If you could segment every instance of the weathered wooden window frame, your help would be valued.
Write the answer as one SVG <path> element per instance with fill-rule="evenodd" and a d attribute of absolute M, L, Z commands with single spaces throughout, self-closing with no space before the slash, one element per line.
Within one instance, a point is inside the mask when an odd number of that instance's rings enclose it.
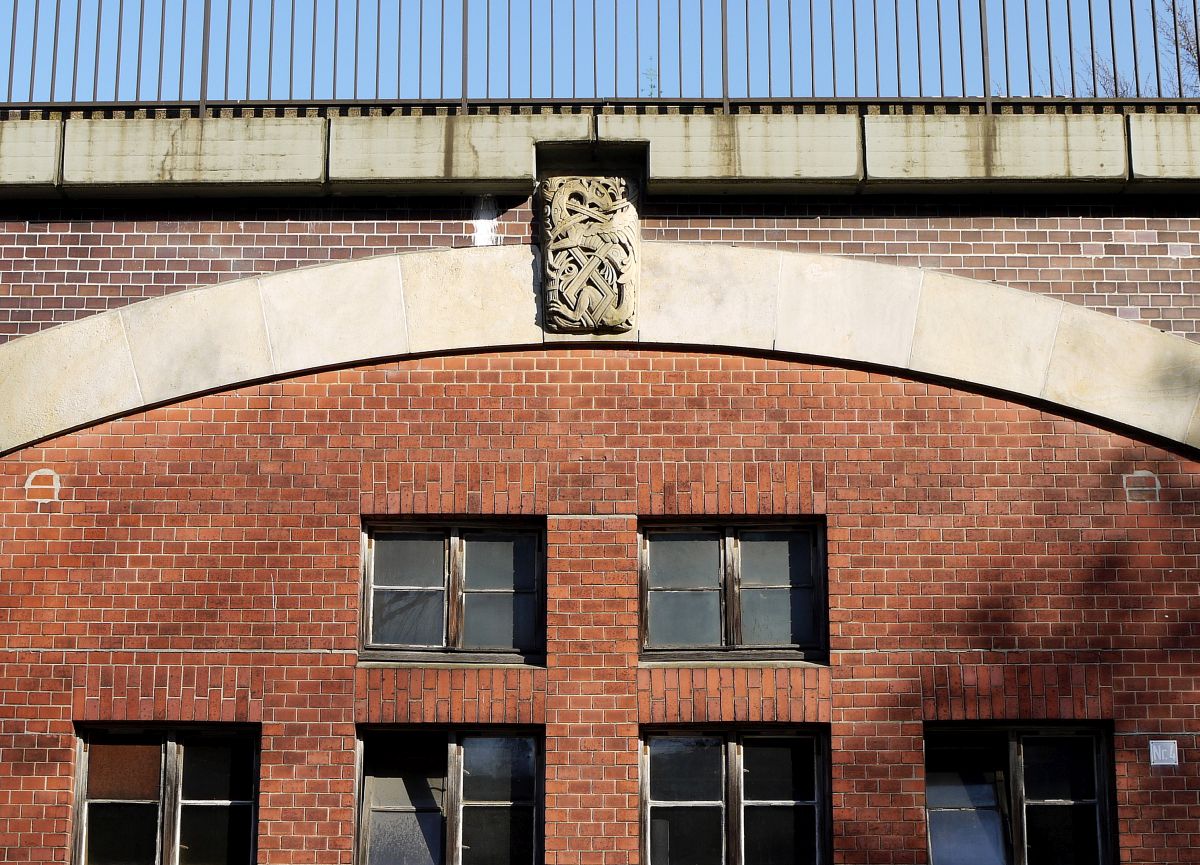
<path fill-rule="evenodd" d="M 490 664 L 542 664 L 545 660 L 546 562 L 546 536 L 544 523 L 526 520 L 518 521 L 404 521 L 364 519 L 361 538 L 362 576 L 360 631 L 360 659 L 366 661 L 427 663 L 431 661 Z M 537 543 L 533 575 L 534 587 L 535 649 L 528 652 L 462 648 L 463 611 L 467 593 L 464 589 L 464 536 L 477 532 L 527 534 L 535 537 Z M 444 535 L 443 630 L 443 646 L 428 646 L 373 642 L 371 633 L 374 598 L 374 547 L 376 534 L 403 533 Z"/>
<path fill-rule="evenodd" d="M 89 745 L 98 742 L 117 744 L 157 744 L 160 748 L 160 771 L 157 832 L 158 850 L 156 862 L 160 865 L 175 865 L 179 856 L 179 830 L 182 805 L 249 806 L 252 830 L 247 865 L 257 862 L 257 830 L 260 754 L 260 731 L 242 727 L 216 730 L 199 727 L 174 727 L 166 729 L 144 727 L 128 728 L 90 726 L 79 731 L 76 738 L 76 762 L 74 807 L 72 837 L 72 861 L 78 865 L 86 865 L 86 851 L 89 804 L 112 802 L 149 803 L 149 800 L 88 799 L 87 794 Z M 254 786 L 250 800 L 185 800 L 182 794 L 183 760 L 187 741 L 240 739 L 253 742 L 254 765 L 251 771 Z"/>
<path fill-rule="evenodd" d="M 367 770 L 366 740 L 394 738 L 401 743 L 405 735 L 415 733 L 445 735 L 447 743 L 444 816 L 443 865 L 462 865 L 462 813 L 464 807 L 481 804 L 516 805 L 533 808 L 532 865 L 541 865 L 544 861 L 544 824 L 543 815 L 545 762 L 544 737 L 529 728 L 497 727 L 452 730 L 427 726 L 418 728 L 368 728 L 360 731 L 357 749 L 358 777 L 358 801 L 355 862 L 359 865 L 368 865 L 370 848 L 369 815 L 371 811 L 417 812 L 422 809 L 396 807 L 372 808 L 370 804 L 372 789 Z M 532 739 L 535 749 L 534 786 L 530 802 L 492 803 L 465 802 L 463 796 L 463 740 L 473 737 Z"/>
<path fill-rule="evenodd" d="M 639 643 L 643 659 L 666 661 L 714 660 L 733 657 L 743 660 L 803 660 L 819 663 L 828 663 L 829 618 L 828 611 L 826 539 L 824 521 L 818 518 L 791 518 L 774 522 L 648 522 L 639 526 Z M 810 645 L 748 646 L 741 642 L 741 569 L 740 538 L 742 534 L 763 531 L 795 531 L 811 533 L 812 539 L 813 608 L 816 640 Z M 699 647 L 656 647 L 649 645 L 649 544 L 654 535 L 694 533 L 699 532 L 720 533 L 720 606 L 722 645 Z"/>
<path fill-rule="evenodd" d="M 1099 865 L 1114 865 L 1115 836 L 1113 801 L 1114 787 L 1110 737 L 1105 730 L 1094 727 L 996 724 L 988 725 L 937 725 L 926 726 L 924 738 L 926 750 L 931 736 L 962 736 L 974 733 L 1007 736 L 1007 779 L 1004 784 L 1006 797 L 999 797 L 1002 812 L 1007 818 L 1003 827 L 1014 865 L 1027 865 L 1028 853 L 1025 834 L 1025 807 L 1030 804 L 1096 804 Z M 1023 745 L 1026 740 L 1038 738 L 1087 738 L 1092 744 L 1095 798 L 1084 800 L 1032 800 L 1025 794 Z M 929 812 L 979 810 L 953 807 L 930 807 L 926 805 L 926 839 L 929 858 L 933 863 L 933 843 Z"/>
<path fill-rule="evenodd" d="M 722 838 L 724 848 L 722 858 L 724 865 L 742 865 L 744 857 L 743 821 L 747 801 L 744 794 L 743 745 L 746 739 L 762 738 L 779 739 L 808 739 L 813 742 L 815 761 L 814 801 L 789 800 L 787 804 L 812 804 L 816 810 L 816 865 L 828 865 L 832 860 L 831 759 L 830 740 L 827 729 L 792 726 L 780 729 L 760 728 L 733 731 L 705 726 L 693 729 L 676 727 L 644 730 L 641 737 L 639 758 L 641 862 L 651 865 L 651 806 L 678 807 L 691 805 L 708 806 L 716 804 L 707 800 L 655 802 L 650 797 L 650 740 L 658 738 L 720 738 L 724 749 L 722 810 L 723 814 Z M 749 800 L 752 805 L 764 805 L 764 800 Z"/>

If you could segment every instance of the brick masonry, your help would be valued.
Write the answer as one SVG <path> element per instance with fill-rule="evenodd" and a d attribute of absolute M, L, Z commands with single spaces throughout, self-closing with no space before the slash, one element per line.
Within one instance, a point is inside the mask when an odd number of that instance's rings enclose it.
<path fill-rule="evenodd" d="M 831 733 L 835 861 L 847 865 L 925 862 L 922 724 L 950 720 L 1081 720 L 1112 724 L 1122 863 L 1200 862 L 1200 665 L 1197 661 L 1200 465 L 1154 447 L 1013 403 L 877 374 L 746 357 L 625 350 L 568 349 L 417 360 L 314 375 L 200 398 L 95 426 L 0 460 L 0 862 L 68 862 L 76 722 L 240 721 L 262 725 L 259 861 L 351 865 L 355 837 L 355 733 L 362 724 L 532 725 L 545 733 L 548 865 L 638 863 L 638 726 L 824 724 Z M 638 664 L 636 534 L 639 516 L 824 514 L 828 525 L 831 662 L 828 666 L 652 667 Z M 361 515 L 520 515 L 546 517 L 549 562 L 547 664 L 529 668 L 360 666 L 357 662 Z M 60 501 L 37 501 L 23 486 L 30 472 L 48 466 L 62 475 Z M 1150 769 L 1146 742 L 1161 735 L 1179 740 L 1182 766 Z M 1156 496 L 1126 494 L 1128 475 L 1152 472 L 1162 489 Z"/>
<path fill-rule="evenodd" d="M 1194 339 L 1200 339 L 1200 219 L 1184 199 L 1127 199 L 1118 202 L 1037 197 L 1016 201 L 994 196 L 983 202 L 872 197 L 853 199 L 650 198 L 643 209 L 643 233 L 647 239 L 762 246 L 930 268 L 1046 294 Z M 474 201 L 469 198 L 272 204 L 168 202 L 39 205 L 36 212 L 10 205 L 0 215 L 0 341 L 148 297 L 250 275 L 391 252 L 473 244 Z M 528 243 L 533 234 L 529 201 L 500 199 L 496 239 L 503 243 Z"/>

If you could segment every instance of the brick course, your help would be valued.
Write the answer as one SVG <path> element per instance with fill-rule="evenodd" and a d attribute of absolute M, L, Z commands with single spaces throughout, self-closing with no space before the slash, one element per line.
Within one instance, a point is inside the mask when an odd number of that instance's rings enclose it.
<path fill-rule="evenodd" d="M 350 864 L 355 824 L 355 734 L 359 724 L 531 725 L 546 735 L 548 865 L 637 863 L 637 732 L 640 724 L 826 724 L 832 739 L 835 862 L 848 864 L 925 862 L 922 723 L 948 720 L 1095 721 L 1113 725 L 1121 862 L 1200 862 L 1200 774 L 1193 756 L 1200 725 L 1195 574 L 1200 566 L 1200 465 L 1155 447 L 1013 403 L 879 374 L 754 358 L 679 352 L 567 349 L 422 359 L 315 375 L 203 397 L 100 425 L 0 459 L 0 862 L 68 862 L 76 722 L 238 722 L 261 724 L 260 862 Z M 831 663 L 827 666 L 639 666 L 637 658 L 637 516 L 825 514 L 828 526 Z M 520 515 L 546 518 L 549 555 L 546 667 L 358 666 L 360 519 L 362 515 Z M 61 502 L 31 501 L 23 485 L 30 472 L 45 466 L 62 475 Z M 1148 767 L 1147 740 L 1161 734 L 1179 739 L 1184 762 L 1175 770 Z M 1158 502 L 1126 495 L 1124 476 L 1141 469 L 1159 477 Z"/>
<path fill-rule="evenodd" d="M 1180 200 L 1131 199 L 1114 203 L 1033 198 L 1019 202 L 992 195 L 986 202 L 926 199 L 649 198 L 643 208 L 643 234 L 646 239 L 758 246 L 835 255 L 934 269 L 1041 293 L 1200 340 L 1200 217 Z M 0 341 L 141 299 L 246 276 L 384 253 L 473 244 L 473 199 L 451 198 L 276 204 L 254 208 L 240 204 L 155 203 L 42 205 L 36 214 L 27 207 L 0 215 Z M 501 243 L 528 243 L 533 235 L 531 204 L 516 198 L 501 198 L 496 238 Z"/>

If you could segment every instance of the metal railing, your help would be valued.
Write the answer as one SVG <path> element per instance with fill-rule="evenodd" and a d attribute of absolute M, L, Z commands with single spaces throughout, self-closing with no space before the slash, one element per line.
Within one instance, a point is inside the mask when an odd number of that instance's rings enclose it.
<path fill-rule="evenodd" d="M 0 14 L 0 105 L 183 105 L 339 103 L 646 101 L 730 102 L 740 101 L 870 99 L 1200 99 L 1200 11 L 1195 0 L 8 0 L 10 15 Z"/>

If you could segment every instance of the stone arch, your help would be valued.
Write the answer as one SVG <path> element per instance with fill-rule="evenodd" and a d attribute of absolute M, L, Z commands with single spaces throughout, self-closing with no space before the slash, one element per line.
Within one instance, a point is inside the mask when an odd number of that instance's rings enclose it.
<path fill-rule="evenodd" d="M 994 391 L 1090 417 L 1189 449 L 1200 447 L 1200 344 L 1044 296 L 940 273 L 833 257 L 714 245 L 646 242 L 636 330 L 614 337 L 567 337 L 544 333 L 538 317 L 536 251 L 527 246 L 457 249 L 393 255 L 285 272 L 178 293 L 82 319 L 0 345 L 0 454 L 138 409 L 253 382 L 410 355 L 536 346 L 602 343 L 727 349 L 868 366 L 943 382 L 968 390 Z"/>

